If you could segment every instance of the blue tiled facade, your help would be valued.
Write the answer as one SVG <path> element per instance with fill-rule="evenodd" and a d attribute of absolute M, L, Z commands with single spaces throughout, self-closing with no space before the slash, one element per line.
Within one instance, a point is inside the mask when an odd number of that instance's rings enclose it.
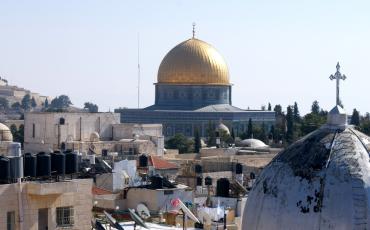
<path fill-rule="evenodd" d="M 163 84 L 156 84 L 155 87 L 155 109 L 178 110 L 191 110 L 203 107 L 210 105 L 221 104 L 231 104 L 231 85 L 185 85 Z"/>

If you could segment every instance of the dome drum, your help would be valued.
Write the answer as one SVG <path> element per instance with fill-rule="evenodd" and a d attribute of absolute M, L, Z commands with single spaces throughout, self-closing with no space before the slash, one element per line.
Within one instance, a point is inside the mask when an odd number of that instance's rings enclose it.
<path fill-rule="evenodd" d="M 168 107 L 171 109 L 176 109 L 176 107 L 191 109 L 193 109 L 210 105 L 221 104 L 231 104 L 231 85 L 182 85 L 160 84 L 156 84 L 156 90 L 155 105 L 162 107 Z"/>

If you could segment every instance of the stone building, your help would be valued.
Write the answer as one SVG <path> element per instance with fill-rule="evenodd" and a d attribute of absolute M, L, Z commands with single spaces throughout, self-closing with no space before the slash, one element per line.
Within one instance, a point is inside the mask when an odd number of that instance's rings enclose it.
<path fill-rule="evenodd" d="M 158 155 L 163 155 L 164 145 L 164 139 L 162 135 L 162 125 L 158 124 L 124 124 L 120 123 L 120 115 L 116 113 L 89 113 L 85 112 L 69 113 L 29 112 L 25 114 L 24 148 L 26 152 L 39 152 L 41 151 L 48 152 L 60 149 L 71 149 L 86 153 L 119 152 L 131 155 L 140 153 L 144 153 Z"/>
<path fill-rule="evenodd" d="M 121 118 L 122 122 L 131 123 L 156 123 L 163 124 L 163 133 L 166 137 L 171 136 L 177 133 L 181 133 L 192 138 L 196 129 L 198 129 L 202 137 L 207 136 L 206 132 L 210 125 L 215 126 L 220 120 L 237 134 L 246 130 L 249 119 L 256 123 L 263 124 L 269 127 L 275 122 L 275 114 L 273 111 L 247 110 L 241 109 L 232 105 L 232 85 L 230 81 L 229 72 L 226 62 L 214 47 L 207 43 L 194 37 L 179 44 L 169 51 L 162 61 L 159 67 L 157 79 L 157 83 L 155 83 L 155 101 L 154 105 L 141 109 L 117 109 L 116 111 L 122 114 Z"/>
<path fill-rule="evenodd" d="M 4 184 L 0 185 L 0 198 L 1 202 L 0 217 L 0 229 L 25 230 L 65 229 L 76 230 L 91 230 L 92 208 L 92 179 L 76 179 L 71 181 L 57 182 L 26 182 L 11 184 Z"/>

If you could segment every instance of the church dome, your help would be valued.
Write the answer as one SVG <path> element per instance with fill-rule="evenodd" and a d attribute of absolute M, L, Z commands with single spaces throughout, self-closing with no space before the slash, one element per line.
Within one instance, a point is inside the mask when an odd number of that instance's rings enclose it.
<path fill-rule="evenodd" d="M 248 198 L 243 218 L 243 229 L 257 230 L 276 229 L 370 229 L 370 204 L 369 200 L 370 194 L 370 164 L 369 160 L 370 138 L 364 134 L 356 130 L 351 126 L 346 125 L 345 115 L 340 107 L 336 107 L 328 114 L 328 123 L 290 146 L 275 157 L 261 173 L 254 184 Z"/>
<path fill-rule="evenodd" d="M 171 50 L 167 54 L 161 62 L 158 72 L 158 83 L 171 84 L 208 85 L 229 85 L 229 74 L 227 65 L 223 58 L 214 47 L 207 43 L 196 38 L 192 38 L 185 41 L 176 46 Z"/>

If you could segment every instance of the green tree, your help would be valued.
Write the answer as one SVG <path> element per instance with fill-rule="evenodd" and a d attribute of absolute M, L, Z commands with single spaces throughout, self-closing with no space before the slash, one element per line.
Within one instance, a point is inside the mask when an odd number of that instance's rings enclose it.
<path fill-rule="evenodd" d="M 300 115 L 297 102 L 295 102 L 294 105 L 293 110 L 293 114 L 294 122 L 300 122 Z"/>
<path fill-rule="evenodd" d="M 169 149 L 178 149 L 180 154 L 192 152 L 193 141 L 184 136 L 183 134 L 178 133 L 166 141 L 166 148 Z"/>
<path fill-rule="evenodd" d="M 50 108 L 53 110 L 62 110 L 68 108 L 72 103 L 70 99 L 67 95 L 60 95 L 60 96 L 53 99 L 50 104 Z"/>
<path fill-rule="evenodd" d="M 271 111 L 272 109 L 270 101 L 268 104 L 268 111 Z"/>
<path fill-rule="evenodd" d="M 366 120 L 362 122 L 361 125 L 360 130 L 367 135 L 370 135 L 370 120 Z"/>
<path fill-rule="evenodd" d="M 26 111 L 30 110 L 31 106 L 31 96 L 28 94 L 26 94 L 22 99 L 21 104 L 21 108 L 25 110 Z"/>
<path fill-rule="evenodd" d="M 34 97 L 32 97 L 31 101 L 31 105 L 34 109 L 37 105 L 36 101 Z"/>
<path fill-rule="evenodd" d="M 9 103 L 7 99 L 2 97 L 0 97 L 0 108 L 4 110 L 5 110 L 9 108 Z"/>
<path fill-rule="evenodd" d="M 352 114 L 350 123 L 353 125 L 358 126 L 360 126 L 360 116 L 359 112 L 355 109 L 354 109 Z"/>
<path fill-rule="evenodd" d="M 301 123 L 301 131 L 302 135 L 305 135 L 317 129 L 322 125 L 326 123 L 326 115 L 324 115 L 324 111 L 322 114 L 318 114 L 312 113 L 306 114 L 303 118 L 303 119 Z"/>
<path fill-rule="evenodd" d="M 253 119 L 249 118 L 248 125 L 247 134 L 247 138 L 252 138 L 253 134 L 253 125 L 252 120 Z"/>
<path fill-rule="evenodd" d="M 293 111 L 291 106 L 288 106 L 287 109 L 287 113 L 286 117 L 287 125 L 286 139 L 288 143 L 292 143 L 294 139 L 294 120 Z"/>
<path fill-rule="evenodd" d="M 21 108 L 21 104 L 18 102 L 14 102 L 16 103 L 13 103 L 11 107 L 13 108 L 11 109 L 20 110 Z"/>
<path fill-rule="evenodd" d="M 18 130 L 15 124 L 13 124 L 10 126 L 10 130 L 14 138 L 15 138 L 18 132 Z"/>
<path fill-rule="evenodd" d="M 48 108 L 49 106 L 49 102 L 47 98 L 46 97 L 44 104 L 44 108 Z"/>
<path fill-rule="evenodd" d="M 231 135 L 232 138 L 235 142 L 235 134 L 234 129 L 232 126 Z"/>
<path fill-rule="evenodd" d="M 207 145 L 208 147 L 215 146 L 216 146 L 216 137 L 215 126 L 213 122 L 209 121 L 208 124 L 207 131 L 206 129 L 207 135 Z"/>
<path fill-rule="evenodd" d="M 97 113 L 98 111 L 98 107 L 97 105 L 90 102 L 86 102 L 85 104 L 84 102 L 84 108 L 86 109 L 91 113 Z"/>
<path fill-rule="evenodd" d="M 282 106 L 278 104 L 276 106 L 275 104 L 274 110 L 276 114 L 277 115 L 281 115 L 282 113 Z"/>
<path fill-rule="evenodd" d="M 316 100 L 315 100 L 312 105 L 311 108 L 311 113 L 315 114 L 319 114 L 320 112 L 319 102 Z"/>
<path fill-rule="evenodd" d="M 194 133 L 194 151 L 195 153 L 199 153 L 199 152 L 201 148 L 201 137 L 200 139 L 199 129 L 197 128 L 195 128 Z"/>

